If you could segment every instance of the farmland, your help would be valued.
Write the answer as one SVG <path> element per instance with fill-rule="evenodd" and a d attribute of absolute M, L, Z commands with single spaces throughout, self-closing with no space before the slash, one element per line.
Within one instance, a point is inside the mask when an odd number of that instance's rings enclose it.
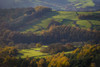
<path fill-rule="evenodd" d="M 100 27 L 100 20 L 94 19 L 95 20 L 91 19 L 88 20 L 86 19 L 83 20 L 78 18 L 78 15 L 93 15 L 100 14 L 100 11 L 94 12 L 75 12 L 71 11 L 73 12 L 63 11 L 52 11 L 54 12 L 49 12 L 49 13 L 42 17 L 38 20 L 37 21 L 33 21 L 34 23 L 30 25 L 29 25 L 26 27 L 21 29 L 20 31 L 25 33 L 26 32 L 31 31 L 36 33 L 40 33 L 42 30 L 46 30 L 48 25 L 51 21 L 52 19 L 59 22 L 61 25 L 69 25 L 77 27 L 84 29 L 92 29 L 99 30 L 98 27 Z"/>

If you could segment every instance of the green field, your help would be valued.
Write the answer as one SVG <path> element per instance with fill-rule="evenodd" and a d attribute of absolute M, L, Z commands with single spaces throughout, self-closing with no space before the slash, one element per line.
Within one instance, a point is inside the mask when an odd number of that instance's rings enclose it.
<path fill-rule="evenodd" d="M 55 6 L 55 8 L 60 8 L 58 9 L 66 10 L 65 6 L 64 8 L 63 6 L 71 4 L 70 5 L 77 8 L 84 8 L 89 6 L 93 7 L 91 6 L 95 6 L 95 2 L 94 4 L 93 0 L 63 0 L 63 2 L 61 1 L 53 0 L 55 1 L 43 0 L 35 0 L 31 2 L 36 5 L 42 4 L 41 5 L 43 4 L 48 5 L 53 5 L 50 7 L 54 6 Z M 61 4 L 58 3 L 61 2 Z M 56 3 L 55 4 L 55 2 L 56 2 Z M 53 8 L 54 8 L 54 7 L 53 7 Z"/>
<path fill-rule="evenodd" d="M 22 55 L 18 55 L 18 57 L 25 58 L 28 56 L 29 57 L 43 57 L 49 55 L 46 53 L 42 53 L 38 50 L 40 50 L 40 48 L 33 48 L 29 49 L 24 49 L 19 51 L 19 53 L 24 54 Z"/>
<path fill-rule="evenodd" d="M 99 30 L 97 29 L 100 28 L 100 20 L 92 20 L 94 19 L 86 20 L 82 20 L 78 18 L 78 15 L 82 14 L 83 16 L 83 14 L 86 15 L 91 15 L 100 14 L 100 11 L 94 12 L 72 12 L 68 11 L 70 12 L 66 11 L 52 11 L 54 12 L 50 12 L 44 16 L 37 20 L 33 20 L 30 22 L 27 23 L 31 23 L 33 24 L 31 24 L 24 28 L 21 28 L 23 29 L 19 31 L 26 33 L 25 32 L 31 31 L 36 33 L 40 33 L 42 30 L 46 30 L 48 25 L 52 19 L 57 21 L 63 25 L 63 24 L 66 25 L 76 26 L 77 27 L 87 29 L 92 29 L 90 28 L 97 30 L 95 29 Z M 76 23 L 77 24 L 74 23 L 75 21 Z M 31 22 L 35 22 L 33 23 Z M 93 28 L 92 27 L 93 25 Z"/>
<path fill-rule="evenodd" d="M 91 0 L 67 0 L 70 2 L 75 4 L 73 5 L 77 8 L 84 8 L 88 6 L 94 6 L 95 5 L 93 1 Z"/>
<path fill-rule="evenodd" d="M 25 49 L 19 50 L 19 54 L 20 53 L 17 57 L 26 58 L 28 56 L 29 57 L 33 57 L 37 58 L 38 57 L 39 58 L 47 56 L 50 56 L 46 53 L 44 53 L 40 52 L 40 49 L 44 47 L 48 47 L 47 46 L 43 46 L 40 48 L 35 48 Z"/>
<path fill-rule="evenodd" d="M 35 48 L 25 49 L 19 50 L 19 54 L 20 53 L 17 57 L 25 58 L 28 57 L 41 58 L 48 56 L 52 56 L 47 53 L 44 53 L 40 52 L 40 49 L 44 47 L 48 47 L 47 46 L 43 46 L 40 48 Z M 72 53 L 72 51 L 67 51 L 69 52 L 65 52 L 65 54 Z"/>
<path fill-rule="evenodd" d="M 91 24 L 86 20 L 81 20 L 77 21 L 77 26 L 78 24 L 80 28 L 84 28 L 87 29 L 91 27 Z"/>

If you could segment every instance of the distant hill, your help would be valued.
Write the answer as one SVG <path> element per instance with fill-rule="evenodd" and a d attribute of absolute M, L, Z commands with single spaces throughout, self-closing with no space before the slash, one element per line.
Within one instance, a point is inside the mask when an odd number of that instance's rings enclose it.
<path fill-rule="evenodd" d="M 48 29 L 49 24 L 52 24 L 52 22 L 55 23 L 55 22 L 51 20 L 56 20 L 54 21 L 58 22 L 58 25 L 70 25 L 71 26 L 80 28 L 85 29 L 96 30 L 100 30 L 100 21 L 98 15 L 100 15 L 100 11 L 95 12 L 74 12 L 60 11 L 53 11 L 51 12 L 50 12 L 40 18 L 31 20 L 25 23 L 27 24 L 27 25 L 20 28 L 19 30 L 22 32 L 26 32 L 30 31 L 37 32 L 42 32 L 40 31 Z M 88 15 L 92 17 L 88 19 L 85 18 L 83 19 L 79 18 L 80 14 L 81 15 L 86 15 L 87 16 Z M 98 16 L 96 18 L 92 16 L 95 16 L 93 15 Z M 76 14 L 78 13 L 78 15 Z"/>
<path fill-rule="evenodd" d="M 89 11 L 96 10 L 100 9 L 99 6 L 100 8 L 100 0 L 8 0 L 10 1 L 6 0 L 0 0 L 0 8 L 18 8 L 27 7 L 31 7 L 40 6 L 40 5 L 49 7 L 56 10 L 60 10 L 73 11 Z"/>
<path fill-rule="evenodd" d="M 4 9 L 0 10 L 0 22 L 8 22 L 9 26 L 11 26 L 11 29 L 15 31 L 26 32 L 31 31 L 37 33 L 44 31 L 42 30 L 47 30 L 51 26 L 56 25 L 54 26 L 65 25 L 69 25 L 71 26 L 80 28 L 90 30 L 99 30 L 100 32 L 100 18 L 99 20 L 100 15 L 100 11 L 90 12 L 83 12 L 67 11 L 55 11 L 50 8 L 46 7 L 38 6 L 39 7 L 31 8 L 22 8 L 18 9 L 20 8 L 14 9 Z"/>

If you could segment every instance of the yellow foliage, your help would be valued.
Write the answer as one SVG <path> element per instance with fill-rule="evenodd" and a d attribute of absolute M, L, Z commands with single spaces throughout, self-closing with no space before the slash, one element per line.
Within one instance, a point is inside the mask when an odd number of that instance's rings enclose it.
<path fill-rule="evenodd" d="M 78 47 L 77 49 L 75 49 L 72 53 L 74 54 L 80 50 Z"/>
<path fill-rule="evenodd" d="M 91 67 L 96 67 L 95 63 L 91 63 L 90 66 Z"/>
<path fill-rule="evenodd" d="M 97 51 L 95 50 L 100 50 L 100 45 L 96 46 L 98 45 L 92 45 L 86 44 L 88 45 L 84 45 L 80 52 L 77 54 L 77 59 L 84 57 L 88 55 L 92 57 L 93 57 L 93 52 Z M 75 49 L 74 52 L 75 54 Z"/>
<path fill-rule="evenodd" d="M 39 43 L 37 43 L 36 46 L 37 48 L 43 46 Z"/>
<path fill-rule="evenodd" d="M 84 45 L 80 52 L 81 53 L 78 53 L 77 57 L 78 59 L 83 57 L 90 53 L 90 50 L 92 46 L 88 44 L 89 45 Z"/>
<path fill-rule="evenodd" d="M 38 67 L 43 67 L 44 62 L 45 63 L 44 59 L 40 59 L 39 62 L 37 62 Z"/>
<path fill-rule="evenodd" d="M 71 64 L 67 61 L 69 60 L 65 55 L 64 57 L 64 53 L 59 54 L 58 52 L 58 54 L 52 57 L 48 58 L 47 59 L 47 60 L 50 59 L 48 66 L 49 67 L 69 67 L 70 65 Z"/>

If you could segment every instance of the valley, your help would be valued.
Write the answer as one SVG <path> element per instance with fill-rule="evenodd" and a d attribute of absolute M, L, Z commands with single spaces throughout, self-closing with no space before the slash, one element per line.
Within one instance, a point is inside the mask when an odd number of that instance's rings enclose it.
<path fill-rule="evenodd" d="M 37 0 L 31 1 L 33 0 L 26 1 L 20 0 L 22 1 L 16 0 L 16 2 L 18 2 L 20 4 L 24 2 L 30 3 L 31 2 L 35 4 L 33 5 L 37 7 L 19 8 L 1 9 L 0 10 L 0 67 L 100 67 L 100 21 L 100 10 L 85 10 L 84 12 L 85 7 L 89 7 L 98 6 L 98 4 L 95 5 L 93 1 L 91 0 L 63 0 L 65 1 L 58 0 L 52 1 L 46 0 L 40 1 L 42 0 Z M 74 10 L 71 8 L 71 12 L 70 9 L 65 7 L 66 3 L 65 2 L 69 3 L 70 8 L 71 7 L 73 7 L 76 9 Z M 50 5 L 52 5 L 53 8 L 45 7 L 46 4 L 50 6 L 51 7 Z M 78 10 L 77 12 L 77 9 L 83 9 L 82 11 Z M 44 6 L 38 6 L 36 5 L 41 5 L 43 4 Z M 70 2 L 72 5 L 70 7 Z M 25 5 L 21 6 L 23 7 Z M 97 1 L 99 0 L 95 0 Z"/>

